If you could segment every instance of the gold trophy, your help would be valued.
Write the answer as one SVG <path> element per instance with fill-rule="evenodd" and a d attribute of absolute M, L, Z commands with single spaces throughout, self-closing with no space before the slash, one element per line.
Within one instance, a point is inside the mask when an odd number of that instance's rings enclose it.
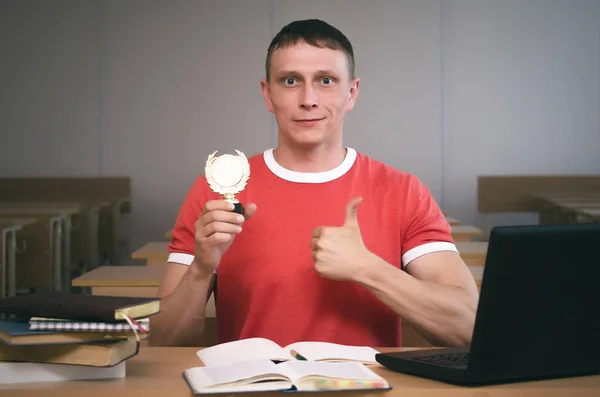
<path fill-rule="evenodd" d="M 205 175 L 210 188 L 216 193 L 222 195 L 224 200 L 231 202 L 235 205 L 234 212 L 244 215 L 243 205 L 236 199 L 235 195 L 244 190 L 250 175 L 250 167 L 247 158 L 242 152 L 235 150 L 238 155 L 226 154 L 216 156 L 217 150 L 209 155 L 205 167 Z"/>

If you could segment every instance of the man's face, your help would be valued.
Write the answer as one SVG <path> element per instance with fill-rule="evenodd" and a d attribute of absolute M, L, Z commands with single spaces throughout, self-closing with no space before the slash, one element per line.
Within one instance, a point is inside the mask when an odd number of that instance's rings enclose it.
<path fill-rule="evenodd" d="M 272 53 L 270 68 L 270 82 L 262 81 L 261 85 L 267 109 L 274 114 L 279 127 L 280 137 L 289 144 L 302 146 L 308 148 L 339 139 L 341 141 L 343 119 L 346 113 L 353 108 L 358 92 L 359 79 L 351 79 L 348 59 L 344 51 L 325 48 L 318 48 L 299 41 L 296 45 L 278 49 Z"/>

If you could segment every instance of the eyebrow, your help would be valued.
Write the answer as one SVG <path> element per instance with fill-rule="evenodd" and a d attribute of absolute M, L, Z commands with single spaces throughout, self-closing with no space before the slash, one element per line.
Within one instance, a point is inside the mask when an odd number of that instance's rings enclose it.
<path fill-rule="evenodd" d="M 278 70 L 273 73 L 274 75 L 279 77 L 286 76 L 299 76 L 302 74 L 298 72 L 293 70 Z M 316 72 L 316 75 L 323 76 L 321 75 L 330 76 L 336 76 L 340 75 L 338 73 L 333 71 L 334 70 L 320 70 Z"/>

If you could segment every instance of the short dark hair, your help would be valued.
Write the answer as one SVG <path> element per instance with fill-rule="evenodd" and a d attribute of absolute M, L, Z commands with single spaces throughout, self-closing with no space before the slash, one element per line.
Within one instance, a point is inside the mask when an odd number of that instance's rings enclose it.
<path fill-rule="evenodd" d="M 272 54 L 276 49 L 283 48 L 294 45 L 299 41 L 303 41 L 310 45 L 321 48 L 327 48 L 335 50 L 341 50 L 348 56 L 349 70 L 350 75 L 353 80 L 355 73 L 355 65 L 353 48 L 350 42 L 344 34 L 336 28 L 321 20 L 317 19 L 307 19 L 292 22 L 282 28 L 272 40 L 268 49 L 266 60 L 266 78 L 268 82 L 270 78 L 270 66 Z"/>

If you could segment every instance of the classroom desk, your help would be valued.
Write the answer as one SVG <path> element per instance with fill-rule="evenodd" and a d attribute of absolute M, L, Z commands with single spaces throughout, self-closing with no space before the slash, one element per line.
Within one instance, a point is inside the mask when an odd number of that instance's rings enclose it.
<path fill-rule="evenodd" d="M 600 192 L 557 192 L 551 193 L 537 192 L 530 195 L 540 203 L 539 211 L 540 221 L 541 224 L 573 223 L 577 221 L 577 213 L 580 208 L 600 208 Z"/>
<path fill-rule="evenodd" d="M 0 248 L 1 257 L 0 258 L 0 298 L 16 295 L 16 232 L 21 229 L 22 226 L 11 221 L 4 220 L 0 219 L 0 229 L 1 233 Z"/>
<path fill-rule="evenodd" d="M 90 287 L 92 295 L 136 296 L 141 297 L 154 297 L 158 295 L 158 287 L 165 271 L 165 266 L 101 266 L 73 279 L 70 284 L 74 287 Z"/>
<path fill-rule="evenodd" d="M 483 231 L 474 226 L 464 225 L 459 225 L 455 226 L 452 226 L 452 236 L 455 242 L 469 241 L 473 238 L 479 237 L 483 237 L 484 235 Z"/>
<path fill-rule="evenodd" d="M 446 216 L 446 219 L 451 226 L 456 226 L 460 225 L 460 221 L 456 218 L 450 216 Z"/>
<path fill-rule="evenodd" d="M 181 375 L 185 369 L 203 365 L 195 353 L 201 348 L 193 347 L 151 347 L 143 346 L 138 355 L 126 362 L 126 378 L 89 381 L 77 381 L 0 385 L 0 394 L 4 397 L 14 396 L 25 397 L 41 396 L 48 397 L 68 397 L 75 396 L 98 397 L 112 396 L 175 397 L 192 396 L 191 390 Z M 394 372 L 380 365 L 373 365 L 369 367 L 388 381 L 393 388 L 389 391 L 365 391 L 335 392 L 338 397 L 362 396 L 413 397 L 437 396 L 452 397 L 514 397 L 533 396 L 556 397 L 597 397 L 600 393 L 600 375 L 533 381 L 477 387 L 461 387 L 419 377 Z M 239 394 L 258 397 L 282 396 L 282 392 L 256 393 Z M 412 350 L 409 348 L 376 348 L 381 352 L 404 350 Z M 238 395 L 229 393 L 228 397 Z"/>
<path fill-rule="evenodd" d="M 469 266 L 484 266 L 487 253 L 488 246 L 488 242 L 478 241 L 456 241 L 455 244 L 459 252 L 461 257 L 465 263 Z"/>
<path fill-rule="evenodd" d="M 2 238 L 0 242 L 2 255 L 2 265 L 0 273 L 0 280 L 4 279 L 0 284 L 0 296 L 12 296 L 16 295 L 18 288 L 35 288 L 53 286 L 54 270 L 50 250 L 50 233 L 44 221 L 36 218 L 8 218 L 0 217 L 0 230 L 2 230 Z"/>
<path fill-rule="evenodd" d="M 127 236 L 124 229 L 125 225 L 125 215 L 131 212 L 131 199 L 128 197 L 122 197 L 114 202 L 111 207 L 112 215 L 112 241 L 110 241 L 113 258 L 111 258 L 114 263 L 119 263 L 122 258 L 122 248 L 127 241 Z"/>
<path fill-rule="evenodd" d="M 62 290 L 62 285 L 68 285 L 66 272 L 70 268 L 71 260 L 71 239 L 72 217 L 81 211 L 81 206 L 76 203 L 14 203 L 0 202 L 0 217 L 30 217 L 43 218 L 47 220 L 50 233 L 51 246 L 53 262 L 54 276 L 53 288 L 58 291 Z"/>
<path fill-rule="evenodd" d="M 0 249 L 1 256 L 0 259 L 0 298 L 15 296 L 17 287 L 16 272 L 17 265 L 16 261 L 17 243 L 17 232 L 22 229 L 24 225 L 36 222 L 35 218 L 21 218 L 23 219 L 14 218 L 8 219 L 0 218 L 0 228 L 1 232 Z"/>
<path fill-rule="evenodd" d="M 131 253 L 131 259 L 140 259 L 145 260 L 146 266 L 163 266 L 167 264 L 168 254 L 168 245 L 171 243 L 168 241 L 157 241 L 153 242 L 148 242 L 143 246 Z"/>
<path fill-rule="evenodd" d="M 97 202 L 0 202 L 0 216 L 31 216 L 36 217 L 45 216 L 50 218 L 50 229 L 52 233 L 54 258 L 57 262 L 60 273 L 60 283 L 68 286 L 70 279 L 70 272 L 74 254 L 76 262 L 83 261 L 92 268 L 98 266 L 100 257 L 99 253 L 100 213 L 106 209 L 110 209 L 111 202 L 105 201 Z M 54 287 L 60 290 L 59 279 Z"/>
<path fill-rule="evenodd" d="M 587 221 L 598 222 L 600 221 L 600 207 L 596 208 L 579 208 L 576 210 L 576 214 L 580 219 L 581 220 Z"/>

